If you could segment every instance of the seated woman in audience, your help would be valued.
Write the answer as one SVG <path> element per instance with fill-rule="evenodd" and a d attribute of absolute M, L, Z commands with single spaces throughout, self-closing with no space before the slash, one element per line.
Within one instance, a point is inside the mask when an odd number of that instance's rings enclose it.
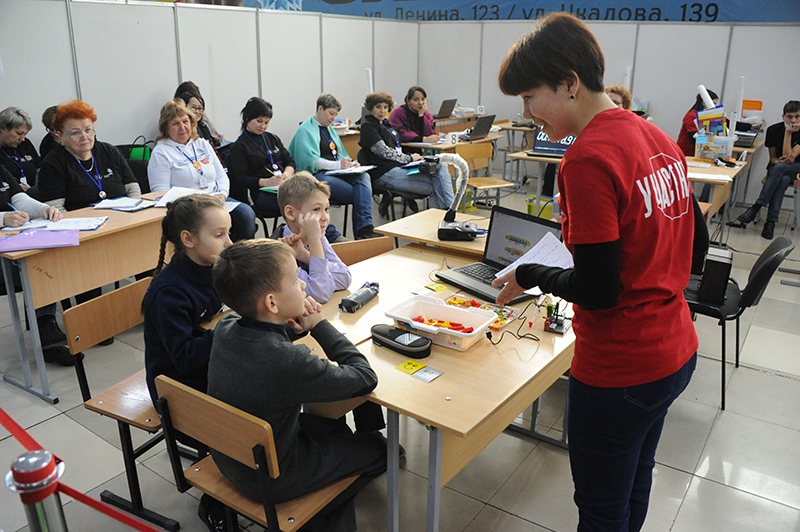
<path fill-rule="evenodd" d="M 434 129 L 434 118 L 428 111 L 426 90 L 418 86 L 412 86 L 408 91 L 404 99 L 405 103 L 394 109 L 389 118 L 390 125 L 398 132 L 401 142 L 435 142 L 440 138 Z"/>
<path fill-rule="evenodd" d="M 370 176 L 365 172 L 359 172 L 345 176 L 333 176 L 326 173 L 333 170 L 343 170 L 360 166 L 358 162 L 352 160 L 344 148 L 338 134 L 331 126 L 342 107 L 340 101 L 331 94 L 322 94 L 317 100 L 316 113 L 301 124 L 290 143 L 289 150 L 297 165 L 296 169 L 308 171 L 318 179 L 329 184 L 331 194 L 330 199 L 332 204 L 353 204 L 352 218 L 356 239 L 379 237 L 374 231 L 372 219 L 372 192 Z M 330 243 L 338 240 L 342 234 L 326 231 L 326 238 Z"/>
<path fill-rule="evenodd" d="M 696 122 L 697 112 L 706 108 L 701 95 L 697 94 L 695 103 L 684 116 L 677 140 L 678 145 L 686 156 L 694 156 L 696 142 L 695 135 L 698 131 L 698 127 Z M 711 188 L 711 184 L 704 184 L 697 200 L 701 202 L 708 202 L 710 196 Z M 708 90 L 708 93 L 715 105 L 718 103 L 719 99 L 715 92 Z"/>
<path fill-rule="evenodd" d="M 42 162 L 39 174 L 39 193 L 42 201 L 64 212 L 87 207 L 104 199 L 123 196 L 137 197 L 141 195 L 139 185 L 120 151 L 113 145 L 95 140 L 95 124 L 97 117 L 90 105 L 79 99 L 59 106 L 53 121 L 53 127 L 61 137 L 61 144 L 54 147 Z"/>
<path fill-rule="evenodd" d="M 242 120 L 242 133 L 231 147 L 228 157 L 228 169 L 231 182 L 231 197 L 246 203 L 248 190 L 256 208 L 261 211 L 281 215 L 277 200 L 277 188 L 282 181 L 294 175 L 296 163 L 282 143 L 281 139 L 267 130 L 273 115 L 272 105 L 259 97 L 254 97 L 249 99 L 241 112 Z M 275 193 L 261 191 L 261 187 L 276 187 Z"/>
<path fill-rule="evenodd" d="M 605 88 L 605 92 L 616 106 L 621 107 L 627 110 L 631 110 L 632 100 L 632 96 L 626 85 L 610 85 Z"/>
<path fill-rule="evenodd" d="M 20 108 L 14 107 L 9 107 L 0 112 L 0 160 L 0 167 L 6 168 L 16 180 L 21 189 L 33 197 L 37 196 L 36 182 L 38 169 L 40 165 L 40 158 L 32 142 L 26 137 L 32 128 L 32 122 L 30 116 Z"/>
<path fill-rule="evenodd" d="M 401 148 L 399 135 L 391 126 L 387 117 L 393 106 L 393 100 L 390 94 L 375 91 L 366 97 L 364 105 L 371 114 L 365 116 L 361 128 L 361 134 L 359 143 L 362 148 L 358 155 L 359 162 L 364 165 L 376 165 L 370 172 L 373 181 L 392 191 L 405 192 L 422 195 L 431 195 L 429 203 L 432 208 L 447 209 L 454 199 L 452 180 L 445 164 L 439 165 L 437 172 L 432 175 L 417 173 L 411 175 L 401 166 L 423 158 L 418 154 L 404 154 Z M 379 208 L 379 213 L 385 217 L 388 201 L 385 197 Z"/>
<path fill-rule="evenodd" d="M 95 140 L 95 124 L 97 117 L 92 106 L 79 99 L 59 106 L 53 121 L 53 129 L 59 132 L 61 144 L 54 147 L 42 162 L 38 181 L 40 200 L 63 211 L 70 211 L 87 207 L 106 198 L 126 197 L 139 197 L 141 193 L 139 185 L 121 153 L 115 146 Z M 82 303 L 100 295 L 102 290 L 98 288 L 75 296 L 76 302 Z M 113 337 L 100 343 L 107 346 L 113 342 Z M 67 299 L 61 305 L 66 309 L 71 305 Z"/>
<path fill-rule="evenodd" d="M 197 129 L 199 136 L 209 141 L 213 147 L 218 148 L 222 143 L 224 139 L 223 135 L 217 131 L 207 114 L 205 114 L 205 101 L 199 88 L 196 84 L 191 81 L 185 81 L 180 84 L 176 90 L 174 98 L 182 98 L 186 104 L 193 112 L 198 123 Z M 190 99 L 184 99 L 183 95 L 188 92 Z M 190 101 L 192 97 L 196 101 Z"/>
<path fill-rule="evenodd" d="M 229 179 L 210 143 L 206 140 L 198 137 L 196 129 L 196 119 L 181 99 L 168 101 L 160 110 L 158 142 L 152 153 L 148 166 L 148 177 L 151 191 L 166 191 L 173 187 L 182 187 L 200 190 L 218 197 L 223 201 L 227 200 L 230 189 Z M 232 225 L 231 238 L 235 240 L 254 238 L 255 233 L 255 213 L 247 203 L 239 203 L 231 212 Z"/>
<path fill-rule="evenodd" d="M 41 119 L 42 123 L 47 131 L 47 134 L 43 137 L 39 147 L 39 154 L 42 159 L 61 141 L 53 127 L 52 123 L 58 107 L 54 105 L 47 108 L 43 113 Z"/>

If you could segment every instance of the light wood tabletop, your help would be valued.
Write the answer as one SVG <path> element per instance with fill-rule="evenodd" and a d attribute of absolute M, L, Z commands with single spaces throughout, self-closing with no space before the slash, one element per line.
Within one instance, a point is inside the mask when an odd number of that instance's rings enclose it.
<path fill-rule="evenodd" d="M 440 241 L 437 235 L 439 222 L 443 220 L 446 211 L 439 209 L 428 209 L 374 228 L 376 232 L 390 236 L 409 240 L 444 249 L 450 250 L 480 259 L 483 255 L 485 244 L 485 236 L 480 236 L 472 241 Z M 478 216 L 462 213 L 456 213 L 456 221 L 473 221 L 481 229 L 487 229 L 490 221 L 489 217 Z"/>

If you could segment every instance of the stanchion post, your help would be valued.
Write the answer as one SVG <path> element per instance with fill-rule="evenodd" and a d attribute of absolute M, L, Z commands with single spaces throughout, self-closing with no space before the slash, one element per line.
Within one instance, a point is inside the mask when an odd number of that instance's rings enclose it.
<path fill-rule="evenodd" d="M 68 531 L 58 491 L 58 482 L 64 471 L 64 462 L 56 463 L 55 457 L 49 452 L 45 450 L 35 450 L 27 452 L 19 457 L 11 464 L 11 468 L 5 478 L 6 487 L 10 490 L 18 493 L 24 506 L 30 532 L 64 532 Z"/>

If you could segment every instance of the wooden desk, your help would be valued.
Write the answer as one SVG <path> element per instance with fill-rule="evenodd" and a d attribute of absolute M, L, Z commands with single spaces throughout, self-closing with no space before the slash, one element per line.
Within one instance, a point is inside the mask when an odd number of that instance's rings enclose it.
<path fill-rule="evenodd" d="M 713 184 L 711 199 L 710 197 L 711 206 L 708 213 L 709 221 L 731 198 L 731 190 L 735 177 L 750 163 L 732 168 L 721 166 L 717 166 L 713 164 L 707 168 L 688 167 L 688 173 L 697 175 L 697 177 L 691 176 L 688 179 L 692 182 Z M 721 176 L 730 178 L 730 181 L 720 182 L 719 177 Z M 687 157 L 687 163 L 694 162 L 694 157 Z M 708 178 L 701 177 L 708 176 Z"/>
<path fill-rule="evenodd" d="M 473 161 L 476 159 L 488 159 L 487 163 L 489 175 L 492 175 L 492 167 L 493 143 L 497 140 L 502 138 L 502 135 L 494 135 L 490 134 L 485 138 L 473 141 L 460 141 L 454 144 L 446 142 L 438 143 L 430 143 L 418 142 L 402 143 L 403 147 L 422 149 L 426 149 L 436 152 L 444 152 L 457 153 L 466 159 L 471 171 L 477 167 Z"/>
<path fill-rule="evenodd" d="M 562 157 L 534 155 L 530 155 L 525 151 L 508 154 L 508 158 L 516 161 L 517 165 L 517 175 L 519 175 L 519 164 L 526 161 L 540 163 L 541 165 L 550 164 L 554 164 L 559 165 L 562 159 Z M 542 184 L 544 177 L 543 165 L 537 180 L 536 205 L 536 213 L 540 213 L 540 207 L 542 191 Z"/>
<path fill-rule="evenodd" d="M 4 374 L 4 380 L 54 404 L 59 400 L 51 394 L 36 321 L 35 309 L 46 305 L 154 268 L 157 264 L 161 234 L 161 221 L 167 210 L 160 208 L 152 208 L 133 213 L 88 208 L 67 212 L 64 217 L 87 217 L 108 216 L 108 221 L 96 231 L 80 232 L 80 246 L 4 253 L 0 255 L 3 260 L 7 293 L 14 293 L 10 272 L 14 261 L 18 262 L 29 323 L 33 324 L 31 330 L 34 358 L 38 370 L 39 388 L 33 384 L 16 297 L 9 297 L 9 304 L 19 347 L 19 357 L 23 373 L 23 381 L 9 374 Z"/>
<path fill-rule="evenodd" d="M 473 113 L 460 116 L 453 116 L 442 118 L 434 118 L 434 128 L 439 133 L 447 133 L 455 131 L 462 131 L 468 127 L 471 127 L 470 122 L 475 122 L 482 114 Z"/>
<path fill-rule="evenodd" d="M 411 291 L 428 283 L 431 271 L 439 268 L 446 257 L 450 266 L 458 266 L 471 260 L 420 246 L 406 246 L 351 266 L 353 291 L 366 281 L 379 281 L 380 295 L 354 314 L 343 313 L 336 308 L 341 292 L 325 305 L 323 312 L 330 321 L 347 335 L 369 359 L 379 378 L 379 385 L 368 398 L 388 408 L 388 477 L 389 531 L 399 531 L 399 414 L 406 415 L 430 426 L 427 525 L 429 531 L 438 531 L 441 489 L 529 406 L 569 368 L 574 350 L 574 334 L 570 330 L 564 337 L 542 332 L 542 313 L 534 321 L 533 331 L 541 341 L 516 340 L 507 336 L 499 346 L 493 346 L 485 336 L 465 352 L 434 345 L 431 355 L 422 362 L 444 373 L 431 383 L 425 383 L 395 369 L 408 358 L 387 349 L 373 346 L 368 329 L 375 323 L 390 323 L 384 311 L 413 296 Z M 430 294 L 434 297 L 448 298 L 456 289 Z"/>
<path fill-rule="evenodd" d="M 453 251 L 478 260 L 482 258 L 485 246 L 485 237 L 480 237 L 472 241 L 440 241 L 437 235 L 439 222 L 443 220 L 446 211 L 438 209 L 428 209 L 374 228 L 376 232 L 397 238 L 402 238 L 437 248 Z M 489 224 L 489 217 L 477 217 L 462 213 L 456 213 L 456 221 L 474 221 L 481 229 L 487 229 Z"/>
<path fill-rule="evenodd" d="M 497 125 L 499 125 L 500 130 L 506 132 L 508 147 L 499 149 L 504 152 L 503 169 L 503 179 L 506 179 L 507 163 L 508 156 L 513 153 L 526 149 L 530 149 L 533 145 L 534 135 L 537 130 L 536 126 L 521 126 L 515 125 L 511 122 L 505 122 Z M 516 145 L 516 132 L 522 132 L 524 136 L 531 135 L 529 143 Z M 517 170 L 519 167 L 519 163 L 517 163 Z"/>
<path fill-rule="evenodd" d="M 359 144 L 360 136 L 360 131 L 351 129 L 342 132 L 338 132 L 343 146 L 351 159 L 356 160 L 359 150 L 361 149 Z"/>

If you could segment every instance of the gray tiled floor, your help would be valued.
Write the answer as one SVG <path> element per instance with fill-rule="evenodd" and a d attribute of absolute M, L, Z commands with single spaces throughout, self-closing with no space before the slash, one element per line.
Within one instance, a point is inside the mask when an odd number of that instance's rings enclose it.
<path fill-rule="evenodd" d="M 778 284 L 784 274 L 776 275 L 757 308 L 746 311 L 742 319 L 742 367 L 728 370 L 728 409 L 719 411 L 719 328 L 715 321 L 699 317 L 696 326 L 700 339 L 700 360 L 691 384 L 670 411 L 658 453 L 649 515 L 644 528 L 649 531 L 711 531 L 800 530 L 800 416 L 800 289 Z M 506 431 L 446 486 L 442 498 L 441 530 L 448 532 L 573 530 L 577 522 L 567 451 Z M 65 482 L 95 497 L 106 488 L 126 493 L 115 423 L 82 409 L 74 373 L 70 368 L 49 367 L 52 385 L 61 402 L 53 407 L 0 381 L 0 405 L 42 443 L 67 461 Z M 408 453 L 401 472 L 401 531 L 424 530 L 428 431 L 416 421 L 401 417 L 401 439 Z M 163 445 L 144 455 L 139 468 L 146 505 L 181 521 L 183 531 L 205 530 L 195 514 L 199 493 L 178 494 L 174 487 Z M 92 389 L 98 391 L 143 367 L 141 328 L 122 334 L 112 346 L 89 349 L 86 364 Z M 357 499 L 360 530 L 377 531 L 386 529 L 386 486 L 382 479 L 372 483 Z M 736 250 L 733 276 L 743 284 L 755 258 L 767 244 L 759 237 L 760 225 L 744 230 L 732 230 L 728 243 Z M 72 530 L 123 530 L 121 526 L 72 501 L 65 501 L 65 513 Z M 19 372 L 5 296 L 0 302 L 0 372 Z M 26 527 L 17 496 L 0 488 L 0 530 L 13 531 Z M 545 426 L 558 431 L 566 386 L 559 381 L 546 395 L 542 419 Z M 23 448 L 0 428 L 0 464 L 9 464 Z M 502 204 L 523 209 L 526 195 L 514 194 L 503 199 Z M 784 218 L 776 231 L 793 237 Z M 800 252 L 796 250 L 790 257 L 792 267 L 799 268 Z M 334 222 L 341 223 L 341 209 L 333 209 Z M 734 338 L 731 326 L 730 347 Z"/>

